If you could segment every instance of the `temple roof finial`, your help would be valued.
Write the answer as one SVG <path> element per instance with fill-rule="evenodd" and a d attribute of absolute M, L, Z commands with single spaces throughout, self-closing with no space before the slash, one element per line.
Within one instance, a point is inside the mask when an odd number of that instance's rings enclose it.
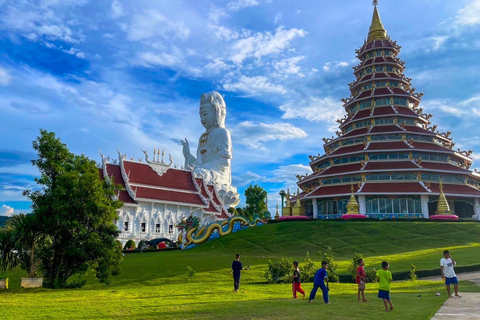
<path fill-rule="evenodd" d="M 368 37 L 368 42 L 375 40 L 387 39 L 387 34 L 381 21 L 380 16 L 377 9 L 378 1 L 379 0 L 375 0 L 373 1 L 374 9 L 371 26 L 370 27 Z"/>

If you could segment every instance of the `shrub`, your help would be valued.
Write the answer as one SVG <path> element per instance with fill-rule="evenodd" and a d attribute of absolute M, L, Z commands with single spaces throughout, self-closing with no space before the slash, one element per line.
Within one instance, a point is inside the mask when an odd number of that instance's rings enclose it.
<path fill-rule="evenodd" d="M 308 282 L 311 280 L 315 273 L 317 268 L 314 261 L 310 258 L 309 253 L 308 251 L 303 263 L 299 268 L 301 273 L 301 281 L 304 282 Z"/>
<path fill-rule="evenodd" d="M 363 254 L 361 254 L 355 253 L 353 257 L 352 261 L 348 268 L 348 270 L 354 280 L 356 280 L 357 272 L 357 270 L 359 266 L 358 260 L 364 258 Z"/>
<path fill-rule="evenodd" d="M 365 270 L 366 280 L 366 282 L 370 283 L 375 282 L 376 282 L 376 274 L 377 270 L 374 268 L 370 268 L 372 269 Z"/>
<path fill-rule="evenodd" d="M 413 264 L 411 264 L 411 269 L 409 275 L 409 279 L 413 281 L 417 280 L 417 270 L 418 270 L 416 266 Z"/>
<path fill-rule="evenodd" d="M 269 260 L 268 264 L 268 268 L 264 275 L 268 282 L 281 283 L 281 282 L 285 283 L 289 282 L 289 278 L 293 270 L 293 262 L 291 258 L 283 258 L 276 260 Z"/>
<path fill-rule="evenodd" d="M 192 278 L 195 275 L 196 271 L 194 270 L 189 266 L 190 267 L 187 267 L 186 275 L 186 279 L 188 280 Z"/>
<path fill-rule="evenodd" d="M 336 271 L 338 267 L 338 265 L 334 263 L 333 252 L 333 251 L 329 246 L 325 252 L 319 251 L 319 254 L 321 258 L 321 260 L 327 262 L 328 266 L 327 270 L 328 272 L 328 278 L 330 282 L 339 282 L 339 277 Z"/>
<path fill-rule="evenodd" d="M 128 240 L 124 247 L 124 250 L 131 250 L 135 249 L 135 243 L 134 241 L 130 239 L 131 240 Z"/>
<path fill-rule="evenodd" d="M 117 246 L 121 251 L 122 249 L 122 245 L 121 241 L 117 240 L 115 242 Z"/>

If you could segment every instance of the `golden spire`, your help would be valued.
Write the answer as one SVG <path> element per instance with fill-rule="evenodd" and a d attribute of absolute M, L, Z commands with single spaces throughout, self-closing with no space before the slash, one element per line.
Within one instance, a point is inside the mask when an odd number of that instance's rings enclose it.
<path fill-rule="evenodd" d="M 347 205 L 347 214 L 359 214 L 359 205 L 354 195 L 354 188 L 352 183 L 351 188 L 351 196 Z"/>
<path fill-rule="evenodd" d="M 371 26 L 370 25 L 369 32 L 367 42 L 369 42 L 375 40 L 385 39 L 387 38 L 387 34 L 381 21 L 380 16 L 377 9 L 378 1 L 379 0 L 375 0 L 373 1 L 374 9 Z"/>
<path fill-rule="evenodd" d="M 439 186 L 440 191 L 439 200 L 437 205 L 437 209 L 436 214 L 439 215 L 447 215 L 452 214 L 452 211 L 450 211 L 449 205 L 444 194 L 443 190 L 443 186 L 442 179 L 440 179 Z"/>

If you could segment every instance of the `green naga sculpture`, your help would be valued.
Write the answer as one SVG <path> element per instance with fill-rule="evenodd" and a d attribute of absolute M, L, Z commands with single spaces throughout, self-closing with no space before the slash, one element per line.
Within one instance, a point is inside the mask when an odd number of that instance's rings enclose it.
<path fill-rule="evenodd" d="M 217 230 L 219 236 L 223 236 L 232 232 L 235 223 L 239 222 L 241 226 L 255 227 L 260 223 L 264 224 L 268 222 L 257 217 L 254 218 L 254 222 L 252 223 L 243 217 L 237 216 L 233 217 L 228 220 L 204 226 L 199 229 L 199 219 L 191 216 L 187 219 L 183 219 L 181 223 L 180 223 L 175 226 L 182 232 L 178 237 L 178 242 L 185 246 L 185 247 L 191 244 L 200 244 L 208 241 L 213 232 Z M 223 232 L 223 227 L 228 224 L 228 229 Z"/>

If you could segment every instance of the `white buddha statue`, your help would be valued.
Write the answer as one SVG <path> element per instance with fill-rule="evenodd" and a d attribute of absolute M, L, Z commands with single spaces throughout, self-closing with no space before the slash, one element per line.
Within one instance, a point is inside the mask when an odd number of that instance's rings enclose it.
<path fill-rule="evenodd" d="M 197 151 L 197 158 L 191 154 L 189 144 L 187 139 L 181 141 L 183 148 L 183 152 L 185 159 L 185 167 L 194 171 L 195 176 L 203 179 L 209 184 L 215 185 L 218 193 L 226 206 L 236 206 L 239 202 L 239 195 L 235 187 L 231 186 L 231 172 L 232 144 L 229 130 L 225 128 L 226 106 L 222 96 L 217 92 L 202 94 L 200 101 L 200 107 L 199 111 L 201 123 L 205 127 L 206 131 L 200 136 Z"/>

